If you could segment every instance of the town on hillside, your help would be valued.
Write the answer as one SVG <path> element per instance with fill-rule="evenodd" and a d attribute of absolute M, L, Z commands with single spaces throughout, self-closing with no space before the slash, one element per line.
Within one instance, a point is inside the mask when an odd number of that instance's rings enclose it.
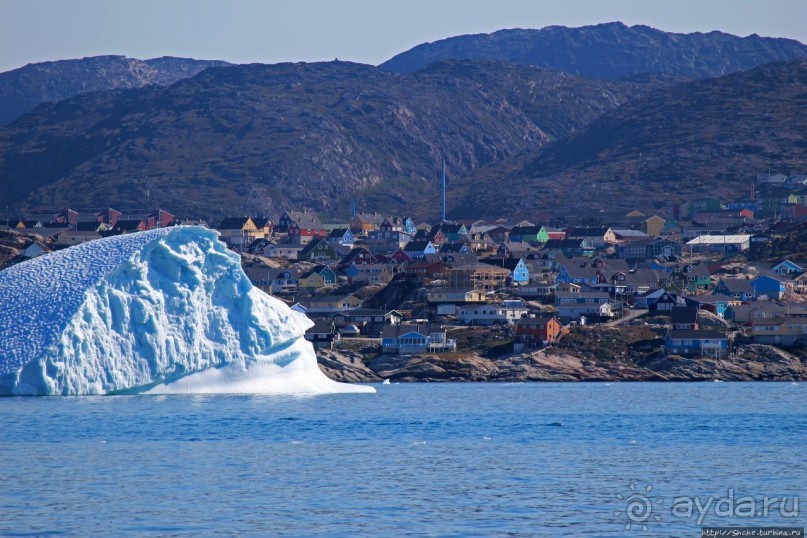
<path fill-rule="evenodd" d="M 500 330 L 486 345 L 517 353 L 559 345 L 567 337 L 606 326 L 622 331 L 639 326 L 654 331 L 647 350 L 659 356 L 730 358 L 741 345 L 762 344 L 793 350 L 807 345 L 807 251 L 796 248 L 781 257 L 781 247 L 807 228 L 807 176 L 765 176 L 759 178 L 751 200 L 725 203 L 710 197 L 677 205 L 669 218 L 635 211 L 606 223 L 592 219 L 575 223 L 496 220 L 416 222 L 407 217 L 357 211 L 347 222 L 325 224 L 317 213 L 304 209 L 286 211 L 277 219 L 253 216 L 229 217 L 216 222 L 177 218 L 166 210 L 71 210 L 46 211 L 6 220 L 0 228 L 0 268 L 62 248 L 109 236 L 175 225 L 194 224 L 215 228 L 226 245 L 241 255 L 244 272 L 254 285 L 315 321 L 305 336 L 319 349 L 338 349 L 344 346 L 371 346 L 376 354 L 455 354 L 494 325 Z"/>

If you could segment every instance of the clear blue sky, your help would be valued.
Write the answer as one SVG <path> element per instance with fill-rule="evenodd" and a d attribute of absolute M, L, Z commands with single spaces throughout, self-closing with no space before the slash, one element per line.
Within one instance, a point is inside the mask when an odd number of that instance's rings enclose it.
<path fill-rule="evenodd" d="M 235 63 L 332 60 L 337 59 L 376 64 L 421 43 L 461 34 L 489 32 L 504 28 L 539 28 L 550 25 L 579 26 L 619 20 L 627 24 L 646 24 L 666 31 L 685 32 L 719 30 L 743 36 L 755 33 L 765 36 L 786 37 L 807 43 L 807 0 L 356 0 L 0 0 L 0 71 L 6 71 L 28 63 L 106 54 L 118 54 L 144 59 L 166 55 L 225 60 Z"/>

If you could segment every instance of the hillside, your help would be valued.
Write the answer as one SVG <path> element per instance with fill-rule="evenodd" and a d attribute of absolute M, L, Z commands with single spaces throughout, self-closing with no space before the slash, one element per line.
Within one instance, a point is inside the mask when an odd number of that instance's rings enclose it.
<path fill-rule="evenodd" d="M 440 158 L 445 157 L 452 174 L 459 176 L 569 136 L 639 92 L 632 84 L 589 80 L 535 68 L 493 63 L 444 62 L 416 73 L 400 75 L 357 63 L 332 62 L 313 64 L 246 65 L 210 69 L 170 86 L 87 93 L 55 104 L 45 104 L 0 131 L 0 189 L 2 206 L 27 207 L 162 205 L 177 212 L 213 217 L 250 212 L 276 214 L 289 207 L 305 207 L 345 216 L 354 197 L 363 206 L 379 210 L 403 210 L 433 217 L 438 210 L 412 201 L 436 193 Z"/>
<path fill-rule="evenodd" d="M 435 61 L 453 59 L 500 61 L 551 69 L 589 78 L 616 79 L 649 73 L 665 73 L 669 75 L 696 78 L 710 78 L 748 69 L 767 63 L 807 57 L 807 46 L 794 40 L 760 37 L 755 34 L 744 38 L 719 32 L 680 34 L 666 32 L 640 25 L 630 27 L 618 22 L 575 28 L 551 26 L 540 29 L 507 29 L 488 34 L 464 35 L 419 45 L 394 57 L 380 65 L 382 69 L 398 72 L 414 72 Z"/>
<path fill-rule="evenodd" d="M 573 206 L 578 213 L 608 209 L 652 209 L 687 199 L 716 195 L 726 199 L 748 197 L 753 177 L 770 169 L 783 173 L 805 173 L 807 166 L 807 63 L 807 59 L 784 63 L 776 63 L 715 79 L 685 84 L 655 91 L 605 114 L 576 135 L 525 157 L 480 171 L 476 178 L 487 186 L 483 194 L 467 186 L 459 186 L 450 202 L 456 216 L 478 214 L 491 206 L 506 211 L 544 210 L 560 214 Z"/>
<path fill-rule="evenodd" d="M 0 124 L 5 125 L 44 102 L 55 102 L 83 93 L 112 89 L 139 88 L 150 84 L 169 85 L 181 79 L 195 75 L 207 67 L 229 65 L 225 62 L 169 57 L 156 58 L 145 61 L 121 56 L 99 56 L 79 59 L 30 64 L 20 68 L 0 73 Z"/>

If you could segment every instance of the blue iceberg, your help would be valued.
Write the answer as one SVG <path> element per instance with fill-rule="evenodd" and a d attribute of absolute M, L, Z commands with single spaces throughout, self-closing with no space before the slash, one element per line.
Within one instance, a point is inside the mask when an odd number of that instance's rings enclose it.
<path fill-rule="evenodd" d="M 327 378 L 318 368 L 312 345 L 302 337 L 312 321 L 252 285 L 241 268 L 239 255 L 228 250 L 214 231 L 199 227 L 185 226 L 155 230 L 97 240 L 16 265 L 0 272 L 0 395 L 74 395 L 128 393 L 223 393 L 312 394 L 339 392 L 373 392 L 371 387 L 337 383 Z"/>

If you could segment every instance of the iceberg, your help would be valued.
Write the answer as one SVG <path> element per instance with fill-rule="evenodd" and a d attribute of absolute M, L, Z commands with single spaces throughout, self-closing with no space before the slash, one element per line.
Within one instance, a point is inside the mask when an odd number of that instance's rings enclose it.
<path fill-rule="evenodd" d="M 242 270 L 239 255 L 228 250 L 215 231 L 193 226 L 178 226 L 96 240 L 18 264 L 0 272 L 0 395 L 79 395 L 133 393 L 202 393 L 315 394 L 342 392 L 374 392 L 373 387 L 338 383 L 329 379 L 319 370 L 312 345 L 302 337 L 312 321 L 252 285 Z"/>

